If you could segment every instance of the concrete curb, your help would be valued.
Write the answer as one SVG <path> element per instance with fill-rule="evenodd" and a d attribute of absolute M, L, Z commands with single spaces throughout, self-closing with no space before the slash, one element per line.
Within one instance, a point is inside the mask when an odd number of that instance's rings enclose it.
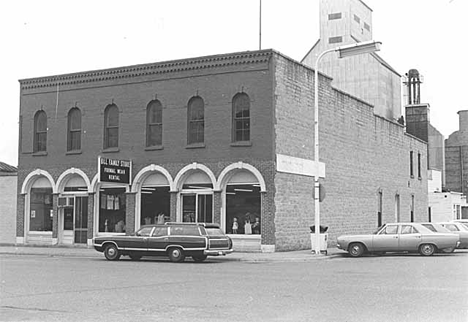
<path fill-rule="evenodd" d="M 234 252 L 228 255 L 218 257 L 214 256 L 208 258 L 211 260 L 255 262 L 305 262 L 319 260 L 329 259 L 346 254 L 336 249 L 328 249 L 328 255 L 323 254 L 318 256 L 313 255 L 310 250 L 306 250 L 286 252 L 264 253 L 248 253 Z M 42 246 L 37 246 L 29 245 L 27 246 L 0 246 L 0 255 L 11 255 L 59 257 L 71 257 L 94 258 L 102 258 L 104 257 L 103 253 L 97 251 L 92 248 L 82 247 L 74 248 L 76 247 Z"/>

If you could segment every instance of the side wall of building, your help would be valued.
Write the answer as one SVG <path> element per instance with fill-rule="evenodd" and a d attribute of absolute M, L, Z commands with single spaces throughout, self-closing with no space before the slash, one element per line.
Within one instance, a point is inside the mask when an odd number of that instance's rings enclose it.
<path fill-rule="evenodd" d="M 321 204 L 321 223 L 329 228 L 330 239 L 333 244 L 337 236 L 344 233 L 361 233 L 373 231 L 378 226 L 379 195 L 382 194 L 382 222 L 411 221 L 411 209 L 413 213 L 413 221 L 419 221 L 427 219 L 427 144 L 406 134 L 403 126 L 374 115 L 371 106 L 345 93 L 333 88 L 329 78 L 319 77 L 319 123 L 320 161 L 326 163 L 326 177 L 321 180 L 326 190 L 326 198 Z M 309 159 L 313 157 L 313 71 L 279 55 L 277 62 L 276 109 L 276 152 L 294 157 Z M 309 226 L 313 224 L 314 217 L 312 193 L 313 189 L 313 178 L 294 174 L 277 173 L 275 180 L 276 192 L 276 225 L 281 234 L 277 234 L 278 244 L 284 244 L 286 248 L 299 245 L 303 248 L 310 247 Z M 410 177 L 410 151 L 413 151 L 414 177 Z M 420 166 L 418 170 L 418 155 Z"/>
<path fill-rule="evenodd" d="M 15 243 L 16 229 L 16 215 L 17 193 L 16 195 L 17 187 L 17 175 L 5 175 L 7 176 L 0 175 L 0 244 L 4 243 L 11 244 Z"/>

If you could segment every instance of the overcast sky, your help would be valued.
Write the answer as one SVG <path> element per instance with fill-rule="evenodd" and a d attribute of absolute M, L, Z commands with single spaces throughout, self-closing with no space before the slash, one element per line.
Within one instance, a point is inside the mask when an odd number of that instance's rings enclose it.
<path fill-rule="evenodd" d="M 17 166 L 18 160 L 19 79 L 37 77 L 193 57 L 259 49 L 259 0 L 176 0 L 128 1 L 78 0 L 74 1 L 28 0 L 9 0 L 0 2 L 0 14 L 1 60 L 4 66 L 0 75 L 2 98 L 0 125 L 0 161 Z M 467 26 L 468 0 L 363 0 L 373 11 L 373 38 L 383 43 L 379 55 L 403 76 L 411 68 L 417 68 L 424 78 L 421 90 L 421 102 L 431 104 L 431 123 L 446 137 L 459 129 L 458 111 L 468 109 L 466 97 L 468 68 L 467 55 Z M 300 62 L 319 37 L 318 0 L 262 0 L 262 49 L 272 48 Z"/>

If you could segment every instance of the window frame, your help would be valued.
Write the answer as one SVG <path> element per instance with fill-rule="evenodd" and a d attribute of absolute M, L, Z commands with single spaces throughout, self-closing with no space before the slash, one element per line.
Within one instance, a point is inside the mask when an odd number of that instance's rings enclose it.
<path fill-rule="evenodd" d="M 34 126 L 33 149 L 33 153 L 42 153 L 47 151 L 47 115 L 44 110 L 40 110 L 35 113 L 34 119 Z"/>
<path fill-rule="evenodd" d="M 232 100 L 232 124 L 231 143 L 249 143 L 251 140 L 251 100 L 248 94 L 242 92 L 235 95 Z M 246 106 L 244 106 L 244 102 L 240 101 L 245 98 Z M 242 115 L 238 118 L 237 115 L 240 111 Z M 240 133 L 240 139 L 238 139 L 238 133 Z M 247 113 L 247 116 L 244 115 L 246 109 Z M 239 123 L 242 124 L 240 128 L 238 126 Z"/>
<path fill-rule="evenodd" d="M 106 151 L 106 149 L 118 149 L 119 145 L 119 124 L 120 120 L 119 113 L 120 113 L 118 107 L 114 104 L 110 104 L 105 108 L 104 115 L 104 138 L 103 147 Z M 109 125 L 109 120 L 113 112 L 116 113 L 116 125 Z M 116 144 L 111 146 L 110 142 L 111 136 L 115 136 Z M 116 131 L 116 133 L 109 133 L 112 131 Z"/>
<path fill-rule="evenodd" d="M 68 121 L 67 128 L 67 152 L 72 151 L 77 151 L 81 150 L 82 117 L 80 108 L 74 107 L 69 110 L 67 120 Z M 74 122 L 73 118 L 78 117 L 79 127 L 77 128 L 72 128 Z M 77 142 L 77 146 L 74 146 L 74 142 Z M 73 140 L 76 139 L 78 140 Z"/>
<path fill-rule="evenodd" d="M 148 103 L 146 110 L 146 148 L 157 147 L 162 146 L 163 132 L 162 133 L 163 127 L 163 109 L 162 105 L 160 101 L 156 99 Z M 153 140 L 154 136 L 156 139 Z"/>
<path fill-rule="evenodd" d="M 410 151 L 410 177 L 413 178 L 414 178 L 414 171 L 413 156 L 414 152 L 412 151 Z"/>
<path fill-rule="evenodd" d="M 204 146 L 205 118 L 205 104 L 203 99 L 199 96 L 194 96 L 189 100 L 187 108 L 187 145 Z M 200 114 L 194 115 L 198 108 Z M 200 102 L 200 105 L 195 105 Z"/>

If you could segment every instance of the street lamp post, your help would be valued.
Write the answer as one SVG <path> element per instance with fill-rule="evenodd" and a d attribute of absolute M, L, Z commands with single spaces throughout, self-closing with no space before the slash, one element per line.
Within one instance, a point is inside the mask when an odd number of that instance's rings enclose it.
<path fill-rule="evenodd" d="M 319 93 L 318 78 L 318 65 L 321 58 L 326 54 L 334 51 L 339 53 L 339 58 L 342 58 L 367 53 L 371 53 L 380 50 L 381 42 L 371 41 L 367 42 L 363 42 L 326 50 L 319 55 L 315 63 L 314 76 L 314 161 L 316 169 L 314 179 L 314 185 L 315 225 L 315 247 L 314 251 L 316 255 L 321 255 L 320 238 L 320 199 L 319 168 L 320 170 L 319 161 L 319 102 L 318 97 Z"/>

